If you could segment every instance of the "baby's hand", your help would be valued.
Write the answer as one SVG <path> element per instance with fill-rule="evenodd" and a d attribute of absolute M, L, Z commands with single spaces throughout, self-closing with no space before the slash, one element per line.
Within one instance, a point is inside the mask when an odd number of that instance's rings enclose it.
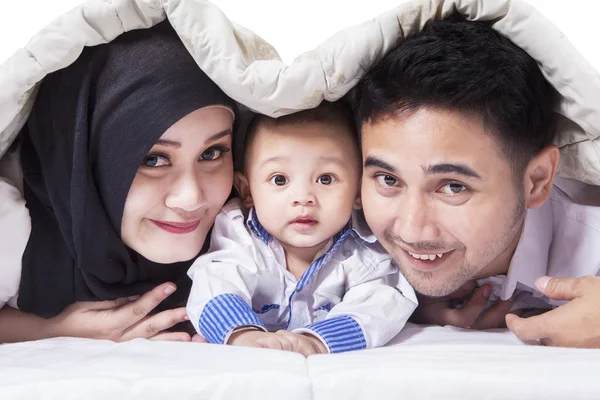
<path fill-rule="evenodd" d="M 328 351 L 325 345 L 316 337 L 310 334 L 299 334 L 284 330 L 280 330 L 273 335 L 288 341 L 292 346 L 292 351 L 302 354 L 306 357 L 315 354 L 327 354 Z"/>
<path fill-rule="evenodd" d="M 296 352 L 306 356 L 313 354 L 327 353 L 325 346 L 315 337 L 311 335 L 301 335 L 282 330 L 275 333 L 269 333 L 258 330 L 242 330 L 237 332 L 232 333 L 228 342 L 229 345 L 263 348 Z"/>

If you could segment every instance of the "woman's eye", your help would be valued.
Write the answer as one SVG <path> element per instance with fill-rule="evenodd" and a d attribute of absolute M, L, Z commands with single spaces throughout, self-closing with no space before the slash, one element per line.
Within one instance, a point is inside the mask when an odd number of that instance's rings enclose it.
<path fill-rule="evenodd" d="M 146 167 L 153 168 L 161 167 L 165 166 L 170 165 L 170 161 L 169 161 L 168 157 L 160 155 L 152 154 L 145 156 L 142 160 L 142 165 Z"/>
<path fill-rule="evenodd" d="M 381 175 L 377 175 L 376 178 L 377 181 L 380 185 L 390 187 L 395 186 L 397 183 L 397 179 L 390 175 L 383 174 Z"/>
<path fill-rule="evenodd" d="M 467 190 L 467 187 L 459 183 L 449 183 L 444 185 L 443 185 L 441 189 L 442 193 L 449 195 L 455 195 Z"/>
<path fill-rule="evenodd" d="M 335 177 L 329 174 L 325 174 L 323 175 L 322 175 L 318 178 L 317 182 L 324 185 L 330 185 L 335 182 Z"/>
<path fill-rule="evenodd" d="M 230 150 L 229 148 L 222 145 L 216 145 L 209 148 L 203 152 L 200 156 L 200 160 L 205 161 L 213 161 L 218 159 L 225 153 L 229 152 Z"/>
<path fill-rule="evenodd" d="M 217 149 L 213 148 L 209 148 L 201 154 L 200 158 L 205 161 L 210 161 L 215 160 L 220 157 L 221 153 L 222 152 Z"/>
<path fill-rule="evenodd" d="M 286 177 L 282 175 L 276 175 L 272 177 L 271 176 L 270 182 L 275 185 L 278 186 L 283 186 L 288 183 L 288 181 Z"/>

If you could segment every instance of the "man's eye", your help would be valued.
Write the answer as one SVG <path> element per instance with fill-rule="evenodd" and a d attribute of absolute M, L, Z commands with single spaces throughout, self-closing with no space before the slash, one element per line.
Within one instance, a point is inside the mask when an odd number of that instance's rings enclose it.
<path fill-rule="evenodd" d="M 323 185 L 330 185 L 335 182 L 335 177 L 329 174 L 323 174 L 325 175 L 321 175 L 318 179 L 317 182 Z"/>
<path fill-rule="evenodd" d="M 467 187 L 459 183 L 451 182 L 453 183 L 448 183 L 442 186 L 441 189 L 442 193 L 449 195 L 455 195 L 459 194 L 464 191 L 467 190 Z"/>
<path fill-rule="evenodd" d="M 390 175 L 382 174 L 376 176 L 376 179 L 379 184 L 383 186 L 387 186 L 389 187 L 396 186 L 398 181 L 397 180 L 397 179 Z"/>
<path fill-rule="evenodd" d="M 150 154 L 149 154 L 142 159 L 142 165 L 146 167 L 153 168 L 161 167 L 170 165 L 170 162 L 168 157 L 162 155 Z"/>
<path fill-rule="evenodd" d="M 288 181 L 286 177 L 282 175 L 278 174 L 279 175 L 274 175 L 270 180 L 271 183 L 277 186 L 283 186 L 288 183 Z"/>

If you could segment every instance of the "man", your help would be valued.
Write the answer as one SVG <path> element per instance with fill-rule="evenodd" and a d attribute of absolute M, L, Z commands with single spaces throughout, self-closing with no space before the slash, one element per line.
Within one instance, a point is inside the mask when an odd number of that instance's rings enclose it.
<path fill-rule="evenodd" d="M 362 200 L 366 219 L 378 239 L 399 264 L 403 273 L 418 292 L 425 296 L 420 315 L 430 322 L 477 328 L 493 328 L 505 323 L 521 339 L 539 339 L 546 344 L 576 347 L 600 347 L 600 278 L 596 277 L 600 269 L 600 190 L 574 181 L 555 179 L 560 150 L 552 144 L 555 132 L 553 111 L 558 97 L 530 56 L 484 23 L 463 21 L 454 17 L 433 24 L 392 51 L 368 74 L 357 88 L 357 119 L 360 126 L 364 167 L 362 190 Z M 554 310 L 527 319 L 506 313 L 514 307 L 514 296 L 528 295 L 529 304 L 541 304 Z M 470 294 L 475 282 L 490 278 L 500 278 L 497 293 L 502 300 L 484 311 L 493 288 L 487 284 L 480 286 L 461 308 L 453 308 L 450 300 Z M 547 275 L 566 277 L 550 279 Z"/>

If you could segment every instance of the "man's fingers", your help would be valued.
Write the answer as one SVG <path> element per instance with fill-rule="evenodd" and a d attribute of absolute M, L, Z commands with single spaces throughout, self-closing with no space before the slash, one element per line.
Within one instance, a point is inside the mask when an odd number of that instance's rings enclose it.
<path fill-rule="evenodd" d="M 469 281 L 468 281 L 464 284 L 456 291 L 447 296 L 448 299 L 462 299 L 467 297 L 477 288 L 477 284 L 475 280 L 471 280 Z"/>
<path fill-rule="evenodd" d="M 506 314 L 506 325 L 518 338 L 524 341 L 529 340 L 535 340 L 550 337 L 551 335 L 548 327 L 551 326 L 552 311 L 541 315 L 525 318 L 521 318 L 513 314 Z"/>
<path fill-rule="evenodd" d="M 512 300 L 503 301 L 499 300 L 489 309 L 479 317 L 476 321 L 471 327 L 472 329 L 483 330 L 491 329 L 502 328 L 506 327 L 505 317 L 510 311 L 513 304 Z"/>
<path fill-rule="evenodd" d="M 449 325 L 466 328 L 470 328 L 476 321 L 487 304 L 491 291 L 491 287 L 488 285 L 483 285 L 474 292 L 472 297 L 466 302 L 462 308 L 452 309 L 447 310 L 445 319 Z"/>
<path fill-rule="evenodd" d="M 156 335 L 148 339 L 155 341 L 171 341 L 184 342 L 188 342 L 192 341 L 192 340 L 189 334 L 185 332 L 164 332 Z"/>
<path fill-rule="evenodd" d="M 119 316 L 119 320 L 126 325 L 131 326 L 145 318 L 149 313 L 171 294 L 176 290 L 176 286 L 172 283 L 168 282 L 158 286 L 144 294 L 138 299 L 123 306 L 118 310 Z"/>
<path fill-rule="evenodd" d="M 577 297 L 581 297 L 584 293 L 594 291 L 593 287 L 596 282 L 596 278 L 588 276 L 579 278 L 553 278 L 546 276 L 536 279 L 535 284 L 540 291 L 550 298 L 557 300 L 565 300 L 570 301 Z"/>
<path fill-rule="evenodd" d="M 181 307 L 181 308 L 163 311 L 155 315 L 146 318 L 127 329 L 122 336 L 124 340 L 128 340 L 136 338 L 150 338 L 155 336 L 165 330 L 170 328 L 179 323 L 187 320 L 187 313 L 185 307 Z"/>

